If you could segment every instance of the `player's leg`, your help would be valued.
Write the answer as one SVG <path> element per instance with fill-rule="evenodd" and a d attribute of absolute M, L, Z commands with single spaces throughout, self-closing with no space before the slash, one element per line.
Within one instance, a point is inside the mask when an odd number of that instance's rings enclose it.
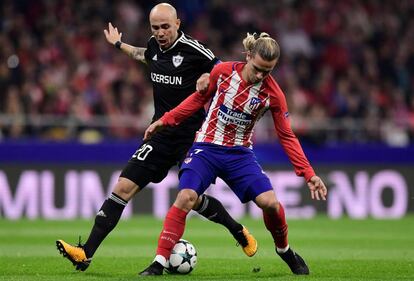
<path fill-rule="evenodd" d="M 273 237 L 277 254 L 286 262 L 291 270 L 294 274 L 303 275 L 309 274 L 309 269 L 302 257 L 291 249 L 288 242 L 288 227 L 283 206 L 277 199 L 273 189 L 259 194 L 255 199 L 256 204 L 263 210 L 263 219 L 266 227 Z"/>
<path fill-rule="evenodd" d="M 199 174 L 187 168 L 182 174 L 180 178 L 180 191 L 177 195 L 175 202 L 169 210 L 165 218 L 162 230 L 159 237 L 156 253 L 156 256 L 150 266 L 149 266 L 138 274 L 143 276 L 156 275 L 162 275 L 164 269 L 167 265 L 167 262 L 173 248 L 177 242 L 182 236 L 184 232 L 187 213 L 195 206 L 198 196 L 199 198 L 198 192 L 203 192 L 207 187 L 203 187 L 203 183 Z M 187 186 L 192 188 L 181 188 L 181 186 Z"/>
<path fill-rule="evenodd" d="M 189 156 L 181 167 L 179 186 L 179 192 L 173 205 L 169 210 L 164 221 L 163 229 L 159 237 L 156 254 L 155 258 L 151 265 L 138 274 L 145 276 L 150 275 L 161 275 L 173 248 L 176 243 L 182 236 L 184 231 L 186 218 L 189 211 L 195 206 L 199 196 L 205 192 L 209 185 L 215 181 L 217 174 L 220 170 L 215 161 L 212 162 L 208 159 L 215 158 L 211 151 L 204 151 L 205 157 L 198 157 L 198 153 L 192 154 L 193 149 L 198 146 L 195 143 L 190 151 Z"/>
<path fill-rule="evenodd" d="M 123 211 L 128 202 L 141 189 L 138 185 L 129 179 L 124 177 L 120 177 L 111 194 L 104 202 L 95 217 L 94 223 L 86 243 L 81 246 L 80 241 L 78 245 L 74 246 L 62 240 L 57 240 L 56 244 L 59 251 L 62 255 L 70 260 L 77 270 L 83 271 L 87 269 L 91 261 L 94 254 L 100 245 L 110 232 L 115 228 L 121 217 Z M 149 181 L 149 176 L 151 175 L 151 171 L 142 167 L 139 169 L 134 168 L 137 173 L 141 170 L 145 169 L 147 171 L 139 173 L 145 175 L 146 177 L 141 176 L 144 185 L 146 185 L 145 181 Z M 128 169 L 130 169 L 132 164 L 128 164 L 127 168 L 124 169 L 123 173 Z"/>
<path fill-rule="evenodd" d="M 91 258 L 107 235 L 113 230 L 118 223 L 120 219 L 124 209 L 129 201 L 140 190 L 139 186 L 128 178 L 120 177 L 109 198 L 105 200 L 105 201 L 99 210 L 95 218 L 94 224 L 90 234 L 86 242 L 83 246 L 87 257 Z"/>
<path fill-rule="evenodd" d="M 253 235 L 249 231 L 246 227 L 239 223 L 229 214 L 220 201 L 210 195 L 202 194 L 199 199 L 198 206 L 192 209 L 209 220 L 222 225 L 227 228 L 229 232 L 233 235 L 239 245 L 241 245 L 243 251 L 248 257 L 252 257 L 257 251 L 257 242 Z"/>
<path fill-rule="evenodd" d="M 262 209 L 263 213 L 263 218 L 266 227 L 272 236 L 278 253 L 282 253 L 286 251 L 288 247 L 288 225 L 287 225 L 283 206 L 277 200 L 275 194 L 273 190 L 262 193 L 256 197 L 255 201 L 258 206 Z"/>
<path fill-rule="evenodd" d="M 77 269 L 82 271 L 86 270 L 90 263 L 93 255 L 101 243 L 110 232 L 114 229 L 118 222 L 127 203 L 140 188 L 132 181 L 126 178 L 120 177 L 112 193 L 108 199 L 106 199 L 96 215 L 92 229 L 87 241 L 84 245 L 80 244 L 76 246 L 71 245 L 62 240 L 57 240 L 56 243 L 58 249 L 62 255 L 70 260 Z"/>
<path fill-rule="evenodd" d="M 222 225 L 227 228 L 236 240 L 238 244 L 242 246 L 243 252 L 250 257 L 256 253 L 257 249 L 257 240 L 249 233 L 248 229 L 236 221 L 227 211 L 219 200 L 209 195 L 201 194 L 193 210 L 209 220 Z M 195 144 L 190 150 L 188 154 L 187 161 L 183 162 L 181 168 L 186 169 L 189 165 L 193 165 L 191 162 L 193 157 L 201 157 L 208 151 L 202 146 L 198 146 Z"/>
<path fill-rule="evenodd" d="M 278 253 L 282 258 L 287 263 L 294 273 L 299 274 L 307 274 L 308 269 L 302 258 L 294 253 L 289 247 L 287 237 L 287 226 L 285 217 L 283 207 L 278 201 L 272 187 L 269 179 L 263 171 L 252 151 L 244 148 L 238 148 L 226 165 L 229 167 L 224 175 L 223 179 L 229 186 L 243 203 L 253 200 L 263 211 L 264 220 L 266 227 L 269 231 L 274 239 L 276 248 Z"/>
<path fill-rule="evenodd" d="M 169 167 L 165 165 L 164 161 L 165 157 L 158 157 L 161 150 L 156 142 L 143 143 L 140 148 L 136 151 L 123 170 L 119 179 L 108 199 L 106 199 L 96 215 L 92 229 L 88 238 L 84 246 L 79 243 L 76 247 L 62 240 L 57 240 L 56 243 L 58 249 L 61 254 L 72 262 L 76 269 L 83 271 L 87 269 L 95 252 L 107 236 L 115 227 L 119 221 L 125 207 L 130 199 L 150 182 L 159 182 L 168 172 Z M 156 165 L 154 161 L 162 161 L 157 163 L 161 168 L 155 170 Z"/>

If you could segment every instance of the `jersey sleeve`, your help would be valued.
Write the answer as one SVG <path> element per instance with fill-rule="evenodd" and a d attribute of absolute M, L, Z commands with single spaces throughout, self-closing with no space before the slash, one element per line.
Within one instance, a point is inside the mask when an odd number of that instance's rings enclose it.
<path fill-rule="evenodd" d="M 204 64 L 204 65 L 201 66 L 202 73 L 210 73 L 214 67 L 216 65 L 220 63 L 220 60 L 216 57 L 215 57 L 211 60 L 206 60 Z"/>
<path fill-rule="evenodd" d="M 214 54 L 205 44 L 198 41 L 195 41 L 198 43 L 195 48 L 199 53 L 200 57 L 202 58 L 199 63 L 199 68 L 201 71 L 201 73 L 210 73 L 214 67 L 216 65 L 221 62 L 220 61 Z"/>
<path fill-rule="evenodd" d="M 217 87 L 217 83 L 219 72 L 219 67 L 215 66 L 210 74 L 209 83 L 209 87 L 205 93 L 201 93 L 197 91 L 188 97 L 176 107 L 172 110 L 166 113 L 161 117 L 161 121 L 166 125 L 171 126 L 176 126 L 200 109 L 209 101 L 216 91 Z"/>
<path fill-rule="evenodd" d="M 156 40 L 152 38 L 154 37 L 150 37 L 150 38 L 147 42 L 147 46 L 145 51 L 144 53 L 145 61 L 149 61 L 152 57 L 151 56 L 151 44 L 153 44 L 153 42 L 151 41 Z"/>
<path fill-rule="evenodd" d="M 274 88 L 275 95 L 272 95 L 271 103 L 271 107 L 270 109 L 274 123 L 275 129 L 280 142 L 290 161 L 293 164 L 295 172 L 298 176 L 303 176 L 307 183 L 311 177 L 315 175 L 315 173 L 304 153 L 299 141 L 295 135 L 291 128 L 289 114 L 286 100 L 284 95 L 280 88 L 276 85 Z"/>

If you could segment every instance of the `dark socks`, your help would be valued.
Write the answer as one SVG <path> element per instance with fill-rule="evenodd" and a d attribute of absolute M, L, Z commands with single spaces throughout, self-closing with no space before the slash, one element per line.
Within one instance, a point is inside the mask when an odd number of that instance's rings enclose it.
<path fill-rule="evenodd" d="M 203 194 L 201 203 L 198 209 L 195 210 L 201 215 L 213 222 L 218 223 L 224 226 L 231 232 L 234 237 L 238 232 L 242 230 L 243 226 L 234 220 L 226 210 L 220 201 L 208 195 Z"/>
<path fill-rule="evenodd" d="M 114 228 L 117 224 L 127 203 L 127 202 L 115 194 L 113 192 L 110 197 L 105 201 L 95 217 L 95 222 L 91 232 L 87 241 L 83 246 L 85 253 L 88 258 L 91 258 L 101 243 L 105 238 Z"/>

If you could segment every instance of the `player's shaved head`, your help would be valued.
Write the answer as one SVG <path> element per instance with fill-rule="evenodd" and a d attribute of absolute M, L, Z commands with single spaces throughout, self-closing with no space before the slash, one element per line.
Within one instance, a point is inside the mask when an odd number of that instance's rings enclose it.
<path fill-rule="evenodd" d="M 167 3 L 160 3 L 153 7 L 150 13 L 149 18 L 152 33 L 159 45 L 162 49 L 166 49 L 170 47 L 178 37 L 178 30 L 180 26 L 180 21 L 177 17 L 177 12 L 175 8 L 171 5 Z"/>
<path fill-rule="evenodd" d="M 149 15 L 150 21 L 152 17 L 169 17 L 174 20 L 177 19 L 177 12 L 175 8 L 170 4 L 166 3 L 160 3 L 153 7 Z"/>

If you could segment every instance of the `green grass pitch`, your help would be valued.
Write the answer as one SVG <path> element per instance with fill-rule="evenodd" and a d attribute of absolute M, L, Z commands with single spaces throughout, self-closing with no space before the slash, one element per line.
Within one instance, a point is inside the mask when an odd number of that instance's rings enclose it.
<path fill-rule="evenodd" d="M 325 217 L 319 217 L 309 220 L 289 220 L 290 245 L 302 255 L 310 267 L 311 275 L 303 277 L 293 276 L 280 258 L 275 255 L 273 243 L 269 233 L 265 229 L 262 221 L 246 218 L 241 220 L 257 238 L 259 245 L 258 253 L 252 258 L 247 258 L 226 230 L 219 225 L 194 217 L 187 220 L 187 228 L 183 237 L 194 244 L 198 252 L 198 265 L 191 274 L 185 276 L 169 275 L 141 278 L 136 273 L 146 267 L 153 259 L 157 240 L 163 221 L 144 216 L 138 216 L 131 219 L 122 221 L 99 248 L 89 269 L 84 272 L 76 272 L 68 261 L 60 256 L 55 246 L 55 240 L 61 238 L 69 242 L 76 243 L 79 235 L 86 239 L 93 220 L 61 221 L 24 220 L 14 221 L 0 220 L 0 280 L 140 280 L 145 279 L 156 280 L 414 280 L 414 216 L 408 216 L 399 220 L 352 220 L 348 219 L 332 220 Z M 260 272 L 252 272 L 259 267 Z"/>

